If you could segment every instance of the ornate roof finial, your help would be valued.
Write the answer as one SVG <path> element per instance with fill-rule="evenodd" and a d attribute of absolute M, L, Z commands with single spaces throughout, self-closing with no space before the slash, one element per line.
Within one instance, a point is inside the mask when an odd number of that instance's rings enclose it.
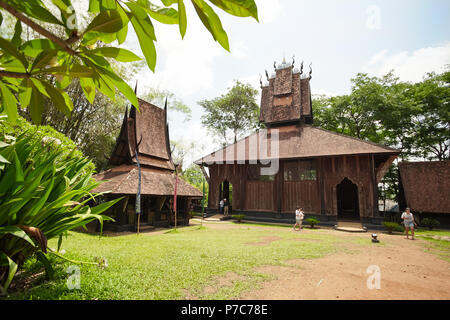
<path fill-rule="evenodd" d="M 302 75 L 303 71 L 303 69 L 304 61 L 301 62 L 300 71 L 300 75 Z"/>
<path fill-rule="evenodd" d="M 294 67 L 295 59 L 295 55 L 293 55 L 292 60 L 292 67 Z"/>
<path fill-rule="evenodd" d="M 312 77 L 312 75 L 311 77 L 312 73 L 312 66 L 311 68 L 312 64 L 312 61 L 309 66 L 310 69 L 309 74 L 309 78 L 311 81 Z"/>
<path fill-rule="evenodd" d="M 263 88 L 262 77 L 260 73 L 260 84 L 261 90 Z M 267 75 L 267 70 L 266 73 Z"/>
<path fill-rule="evenodd" d="M 269 81 L 269 77 L 268 72 L 269 71 L 265 70 L 265 74 L 266 74 L 267 81 Z"/>
<path fill-rule="evenodd" d="M 276 72 L 277 67 L 276 66 L 276 61 L 274 61 L 274 65 L 273 65 Z"/>

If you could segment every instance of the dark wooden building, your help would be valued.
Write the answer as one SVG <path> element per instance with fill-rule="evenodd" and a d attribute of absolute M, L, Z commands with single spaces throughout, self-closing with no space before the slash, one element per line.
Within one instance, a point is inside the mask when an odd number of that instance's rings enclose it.
<path fill-rule="evenodd" d="M 136 225 L 136 210 L 135 206 L 139 173 L 136 156 L 136 144 L 138 144 L 138 158 L 141 168 L 141 202 L 142 222 L 144 226 L 168 226 L 174 224 L 173 200 L 175 183 L 175 167 L 171 157 L 167 119 L 167 108 L 163 109 L 139 99 L 139 113 L 133 106 L 128 115 L 128 109 L 125 113 L 120 133 L 108 163 L 113 167 L 94 176 L 97 181 L 104 181 L 94 192 L 109 192 L 105 197 L 113 199 L 124 195 L 124 200 L 115 205 L 107 214 L 113 216 L 116 222 L 106 224 L 107 228 L 118 230 L 133 230 Z M 188 214 L 191 208 L 192 201 L 202 197 L 202 193 L 179 177 L 177 188 L 177 216 L 178 224 L 189 224 L 189 218 Z"/>
<path fill-rule="evenodd" d="M 313 114 L 310 87 L 311 76 L 305 76 L 291 64 L 284 63 L 275 68 L 275 73 L 262 88 L 260 112 L 260 120 L 268 128 L 259 131 L 233 144 L 199 159 L 195 163 L 202 167 L 209 167 L 209 198 L 208 209 L 213 211 L 218 209 L 219 199 L 224 197 L 231 200 L 232 211 L 244 213 L 248 219 L 271 221 L 293 220 L 296 206 L 303 207 L 307 216 L 319 216 L 319 221 L 333 223 L 337 220 L 354 220 L 366 223 L 379 223 L 377 185 L 400 152 L 385 146 L 328 131 L 313 126 Z"/>
<path fill-rule="evenodd" d="M 405 200 L 400 202 L 400 209 L 403 210 L 408 206 L 419 220 L 425 218 L 431 218 L 439 220 L 441 225 L 446 227 L 450 227 L 450 160 L 445 161 L 408 162 L 404 161 L 399 163 L 401 197 Z"/>

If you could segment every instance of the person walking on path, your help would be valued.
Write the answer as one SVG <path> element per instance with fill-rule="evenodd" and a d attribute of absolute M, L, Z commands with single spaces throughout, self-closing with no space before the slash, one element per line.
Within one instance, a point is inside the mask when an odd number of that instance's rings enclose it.
<path fill-rule="evenodd" d="M 293 227 L 293 230 L 296 230 L 297 225 L 299 229 L 298 230 L 300 231 L 302 227 L 302 223 L 304 216 L 303 208 L 301 208 L 297 206 L 297 210 L 296 208 L 295 213 L 296 222 Z"/>
<path fill-rule="evenodd" d="M 220 214 L 223 214 L 224 212 L 224 201 L 222 198 L 219 203 L 219 210 Z"/>
<path fill-rule="evenodd" d="M 410 208 L 406 208 L 405 210 L 406 211 L 402 213 L 401 217 L 403 220 L 404 225 L 405 229 L 406 239 L 409 239 L 409 229 L 411 229 L 412 240 L 414 240 L 414 226 L 417 226 L 416 222 L 414 221 L 414 217 L 412 213 L 410 212 Z"/>
<path fill-rule="evenodd" d="M 228 215 L 229 207 L 229 203 L 225 197 L 224 202 L 224 217 L 227 217 Z"/>

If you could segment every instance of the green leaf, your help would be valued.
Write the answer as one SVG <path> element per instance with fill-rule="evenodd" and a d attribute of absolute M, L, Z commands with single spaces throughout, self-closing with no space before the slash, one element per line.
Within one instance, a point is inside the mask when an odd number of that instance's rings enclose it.
<path fill-rule="evenodd" d="M 7 86 L 1 81 L 0 82 L 0 91 L 2 95 L 3 106 L 4 106 L 6 113 L 8 116 L 8 120 L 14 123 L 18 117 L 17 105 L 17 101 L 15 97 L 11 92 Z"/>
<path fill-rule="evenodd" d="M 134 26 L 136 25 L 134 24 L 139 24 L 141 28 L 145 33 L 147 36 L 156 41 L 156 36 L 155 34 L 153 25 L 145 9 L 136 4 L 131 2 L 127 2 L 126 5 L 128 6 L 131 11 L 131 20 Z M 135 27 L 136 34 L 138 32 Z"/>
<path fill-rule="evenodd" d="M 27 235 L 25 231 L 16 226 L 2 226 L 4 227 L 0 227 L 0 235 L 10 234 L 18 238 L 20 238 L 26 241 L 34 247 L 36 247 L 36 246 L 32 239 Z"/>
<path fill-rule="evenodd" d="M 115 0 L 90 0 L 89 3 L 89 12 L 97 13 L 98 12 L 108 10 L 113 10 L 117 8 Z"/>
<path fill-rule="evenodd" d="M 186 32 L 187 24 L 186 10 L 185 7 L 183 0 L 178 0 L 179 21 L 179 28 L 182 39 L 184 38 Z"/>
<path fill-rule="evenodd" d="M 47 39 L 36 39 L 25 42 L 21 45 L 20 50 L 26 55 L 34 58 L 36 57 L 45 50 L 62 50 L 62 48 L 58 45 L 51 41 Z"/>
<path fill-rule="evenodd" d="M 24 55 L 10 42 L 0 37 L 0 47 L 2 51 L 14 57 L 20 61 L 24 68 L 23 72 L 24 70 L 25 72 L 28 66 L 28 63 Z"/>
<path fill-rule="evenodd" d="M 220 19 L 214 11 L 205 1 L 201 0 L 192 0 L 192 2 L 197 13 L 197 14 L 206 28 L 208 29 L 215 40 L 219 42 L 219 43 L 225 50 L 230 51 L 229 46 L 228 37 L 222 26 Z"/>
<path fill-rule="evenodd" d="M 53 60 L 57 61 L 56 57 L 58 52 L 58 50 L 45 50 L 40 53 L 35 59 L 32 65 L 30 72 L 33 72 L 33 70 L 38 69 L 38 70 L 45 67 L 50 64 L 50 62 Z"/>
<path fill-rule="evenodd" d="M 115 10 L 109 10 L 107 11 L 103 11 L 98 14 L 92 21 L 86 29 L 85 33 L 91 32 L 112 33 L 119 32 L 117 31 L 121 30 L 128 21 L 124 21 L 122 16 Z"/>
<path fill-rule="evenodd" d="M 144 31 L 141 26 L 134 17 L 131 20 L 133 26 L 139 41 L 142 52 L 150 69 L 154 72 L 155 71 L 156 61 L 156 49 L 152 38 L 147 35 Z"/>
<path fill-rule="evenodd" d="M 52 85 L 46 81 L 42 81 L 40 82 L 44 85 L 45 89 L 56 108 L 63 112 L 67 117 L 70 117 L 71 112 L 73 109 L 73 104 L 70 98 L 67 94 L 67 93 L 60 89 L 56 88 Z M 37 83 L 33 81 L 35 84 Z"/>
<path fill-rule="evenodd" d="M 147 0 L 137 0 L 137 4 L 144 8 L 151 17 L 156 20 L 162 23 L 167 24 L 178 24 L 179 19 L 178 17 L 178 13 L 175 9 L 171 8 L 166 8 L 157 6 Z"/>
<path fill-rule="evenodd" d="M 36 254 L 36 256 L 37 260 L 41 262 L 44 266 L 46 273 L 46 279 L 48 280 L 52 280 L 54 277 L 54 271 L 52 266 L 46 255 L 41 251 L 37 251 Z"/>
<path fill-rule="evenodd" d="M 83 91 L 88 101 L 92 104 L 94 103 L 95 95 L 96 91 L 95 90 L 95 86 L 94 81 L 90 78 L 80 78 L 79 80 Z"/>
<path fill-rule="evenodd" d="M 15 30 L 12 40 L 11 38 L 11 42 L 14 46 L 18 47 L 19 45 L 20 47 L 21 41 L 22 28 L 21 21 L 17 19 L 15 26 Z"/>
<path fill-rule="evenodd" d="M 26 1 L 20 0 L 9 0 L 8 3 L 23 13 L 25 13 L 30 16 L 39 20 L 50 23 L 55 24 L 63 25 L 63 23 L 56 18 L 44 5 L 41 0 Z"/>
<path fill-rule="evenodd" d="M 19 93 L 18 95 L 20 104 L 22 108 L 26 108 L 29 104 L 30 103 L 32 87 L 31 81 L 32 80 L 24 78 L 26 79 L 23 79 L 19 87 Z"/>
<path fill-rule="evenodd" d="M 212 3 L 226 12 L 232 15 L 240 17 L 248 17 L 250 16 L 254 18 L 258 21 L 258 16 L 257 7 L 254 0 L 208 0 Z"/>
<path fill-rule="evenodd" d="M 102 47 L 90 51 L 88 52 L 95 54 L 99 54 L 103 56 L 113 58 L 118 61 L 123 62 L 129 62 L 142 60 L 142 59 L 130 51 L 125 49 L 112 47 Z"/>
<path fill-rule="evenodd" d="M 76 64 L 68 67 L 67 65 L 63 66 L 53 67 L 39 70 L 38 72 L 34 72 L 35 74 L 38 73 L 52 74 L 68 76 L 73 77 L 89 77 L 93 75 L 93 71 L 88 67 L 82 65 Z"/>
<path fill-rule="evenodd" d="M 43 111 L 43 100 L 42 95 L 36 87 L 33 87 L 32 90 L 29 107 L 30 113 L 33 123 L 38 124 L 40 124 Z"/>
<path fill-rule="evenodd" d="M 8 272 L 8 276 L 2 289 L 3 293 L 6 293 L 9 286 L 12 280 L 13 279 L 18 267 L 18 265 L 12 260 L 6 254 L 2 252 L 0 252 L 0 261 L 3 260 L 7 260 L 8 268 L 9 266 Z"/>
<path fill-rule="evenodd" d="M 14 151 L 15 169 L 16 174 L 15 178 L 15 182 L 23 182 L 24 180 L 24 174 L 22 168 L 22 166 L 18 157 L 16 151 Z"/>

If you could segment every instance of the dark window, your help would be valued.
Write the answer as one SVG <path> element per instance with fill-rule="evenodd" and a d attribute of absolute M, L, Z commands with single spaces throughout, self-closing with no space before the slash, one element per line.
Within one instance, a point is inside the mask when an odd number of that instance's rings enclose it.
<path fill-rule="evenodd" d="M 296 161 L 289 161 L 284 164 L 284 181 L 295 181 L 312 180 L 316 180 L 317 174 L 314 160 L 300 160 Z"/>
<path fill-rule="evenodd" d="M 248 167 L 247 176 L 248 180 L 257 181 L 275 181 L 275 175 L 261 175 L 261 168 L 264 166 L 258 165 L 251 165 L 249 166 Z"/>

